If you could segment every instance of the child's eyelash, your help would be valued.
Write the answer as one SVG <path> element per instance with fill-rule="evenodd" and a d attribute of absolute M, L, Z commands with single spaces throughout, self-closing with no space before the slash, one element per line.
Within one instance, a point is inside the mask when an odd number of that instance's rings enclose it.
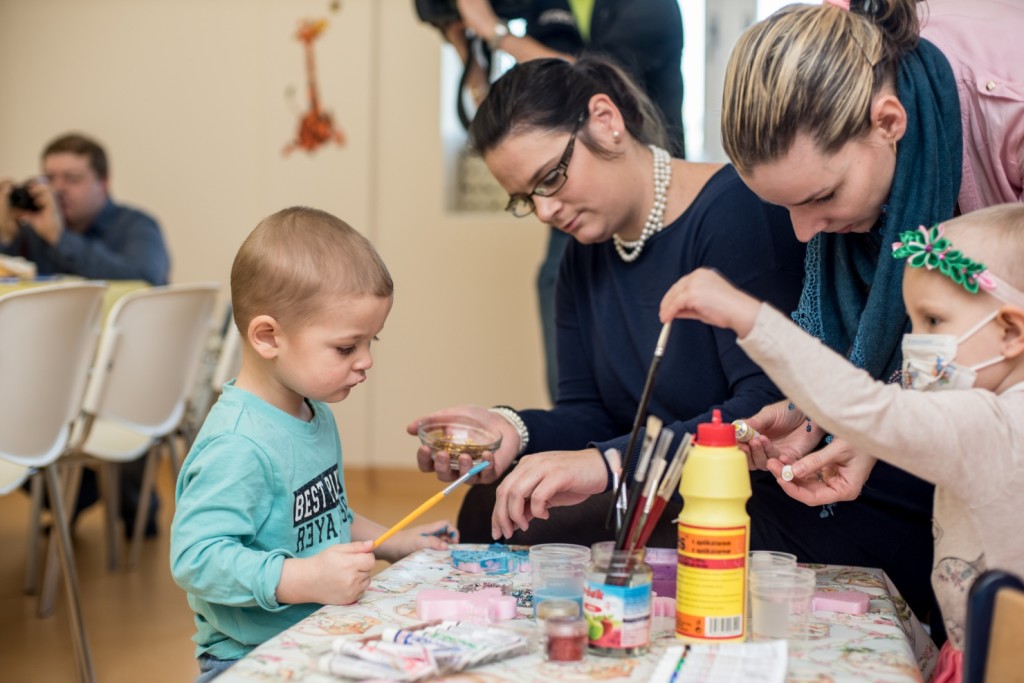
<path fill-rule="evenodd" d="M 814 202 L 816 204 L 821 204 L 829 201 L 835 197 L 835 193 L 834 191 L 825 196 L 815 199 Z"/>

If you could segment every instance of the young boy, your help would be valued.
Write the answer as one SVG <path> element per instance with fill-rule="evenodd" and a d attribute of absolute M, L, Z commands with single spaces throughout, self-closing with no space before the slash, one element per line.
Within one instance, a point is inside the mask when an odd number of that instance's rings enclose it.
<path fill-rule="evenodd" d="M 371 348 L 392 306 L 394 283 L 370 241 L 329 213 L 296 206 L 264 219 L 242 244 L 231 270 L 233 316 L 244 340 L 241 370 L 212 408 L 179 474 L 171 542 L 171 569 L 195 613 L 197 653 L 203 683 L 213 678 L 257 645 L 294 624 L 324 604 L 344 605 L 355 602 L 367 587 L 375 560 L 371 542 L 386 529 L 358 515 L 348 506 L 342 473 L 341 446 L 334 418 L 327 404 L 341 401 L 366 378 L 372 363 Z M 421 548 L 445 548 L 447 544 L 432 534 L 449 524 L 440 521 L 400 532 L 379 547 L 378 557 L 392 561 Z"/>
<path fill-rule="evenodd" d="M 903 232 L 892 256 L 907 259 L 902 292 L 914 333 L 903 337 L 903 384 L 917 392 L 878 382 L 805 333 L 780 313 L 739 291 L 711 271 L 698 271 L 678 281 L 663 298 L 660 319 L 693 318 L 736 331 L 743 349 L 800 409 L 831 433 L 851 443 L 858 450 L 827 461 L 815 453 L 792 465 L 795 481 L 781 480 L 783 462 L 770 459 L 768 467 L 791 496 L 807 502 L 829 502 L 829 494 L 852 488 L 856 494 L 876 456 L 935 484 L 935 562 L 931 578 L 950 640 L 943 646 L 933 681 L 960 681 L 967 589 L 986 568 L 999 568 L 1024 576 L 1024 535 L 1019 533 L 1019 493 L 1024 487 L 1024 291 L 1024 204 L 1007 204 L 967 214 L 932 228 Z"/>

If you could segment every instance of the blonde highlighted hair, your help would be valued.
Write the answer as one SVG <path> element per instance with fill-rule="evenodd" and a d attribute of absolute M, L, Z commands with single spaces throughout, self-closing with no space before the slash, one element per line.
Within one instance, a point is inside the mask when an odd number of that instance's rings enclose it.
<path fill-rule="evenodd" d="M 920 24 L 915 7 L 917 0 L 852 0 L 849 12 L 832 4 L 787 6 L 745 31 L 733 49 L 727 68 L 722 109 L 722 141 L 726 153 L 740 173 L 748 173 L 756 166 L 777 160 L 787 153 L 798 133 L 808 133 L 821 153 L 835 153 L 845 144 L 866 134 L 870 127 L 870 107 L 873 96 L 886 84 L 894 88 L 899 57 L 917 45 Z"/>
<path fill-rule="evenodd" d="M 231 273 L 231 294 L 235 323 L 244 336 L 251 320 L 258 315 L 270 315 L 283 324 L 302 321 L 323 305 L 325 297 L 368 296 L 387 298 L 393 295 L 394 285 L 386 266 L 369 240 L 343 221 L 327 212 L 306 207 L 292 207 L 280 211 L 262 220 L 243 243 L 235 257 Z"/>

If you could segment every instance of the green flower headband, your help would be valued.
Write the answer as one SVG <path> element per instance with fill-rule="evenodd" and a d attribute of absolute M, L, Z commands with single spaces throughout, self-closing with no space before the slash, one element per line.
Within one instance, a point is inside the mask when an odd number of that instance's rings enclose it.
<path fill-rule="evenodd" d="M 916 230 L 900 232 L 900 241 L 892 245 L 894 259 L 907 258 L 908 265 L 918 268 L 923 267 L 929 270 L 937 270 L 948 277 L 971 294 L 977 293 L 980 289 L 1005 302 L 1024 307 L 1024 293 L 1017 289 L 994 274 L 983 264 L 973 260 L 951 246 L 950 241 L 943 236 L 944 231 L 942 224 L 936 224 L 929 229 L 922 225 Z"/>
<path fill-rule="evenodd" d="M 980 287 L 990 289 L 982 279 L 983 275 L 987 270 L 986 266 L 971 259 L 958 250 L 954 250 L 949 240 L 943 237 L 943 228 L 940 223 L 928 229 L 922 225 L 917 230 L 900 232 L 900 241 L 892 245 L 894 258 L 908 258 L 908 264 L 912 267 L 923 267 L 929 270 L 938 270 L 970 293 L 977 293 Z"/>

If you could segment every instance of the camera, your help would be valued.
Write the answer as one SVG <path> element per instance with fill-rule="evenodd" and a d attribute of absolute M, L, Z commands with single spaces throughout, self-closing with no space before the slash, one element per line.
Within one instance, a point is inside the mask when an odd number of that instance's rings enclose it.
<path fill-rule="evenodd" d="M 26 184 L 21 186 L 16 186 L 12 188 L 9 197 L 9 203 L 12 208 L 19 209 L 30 212 L 37 212 L 41 209 L 36 203 L 29 191 Z"/>
<path fill-rule="evenodd" d="M 420 20 L 438 27 L 442 27 L 461 18 L 457 9 L 456 0 L 414 0 L 417 13 Z M 494 12 L 498 17 L 505 21 L 524 17 L 531 4 L 532 0 L 491 0 L 491 5 Z"/>

